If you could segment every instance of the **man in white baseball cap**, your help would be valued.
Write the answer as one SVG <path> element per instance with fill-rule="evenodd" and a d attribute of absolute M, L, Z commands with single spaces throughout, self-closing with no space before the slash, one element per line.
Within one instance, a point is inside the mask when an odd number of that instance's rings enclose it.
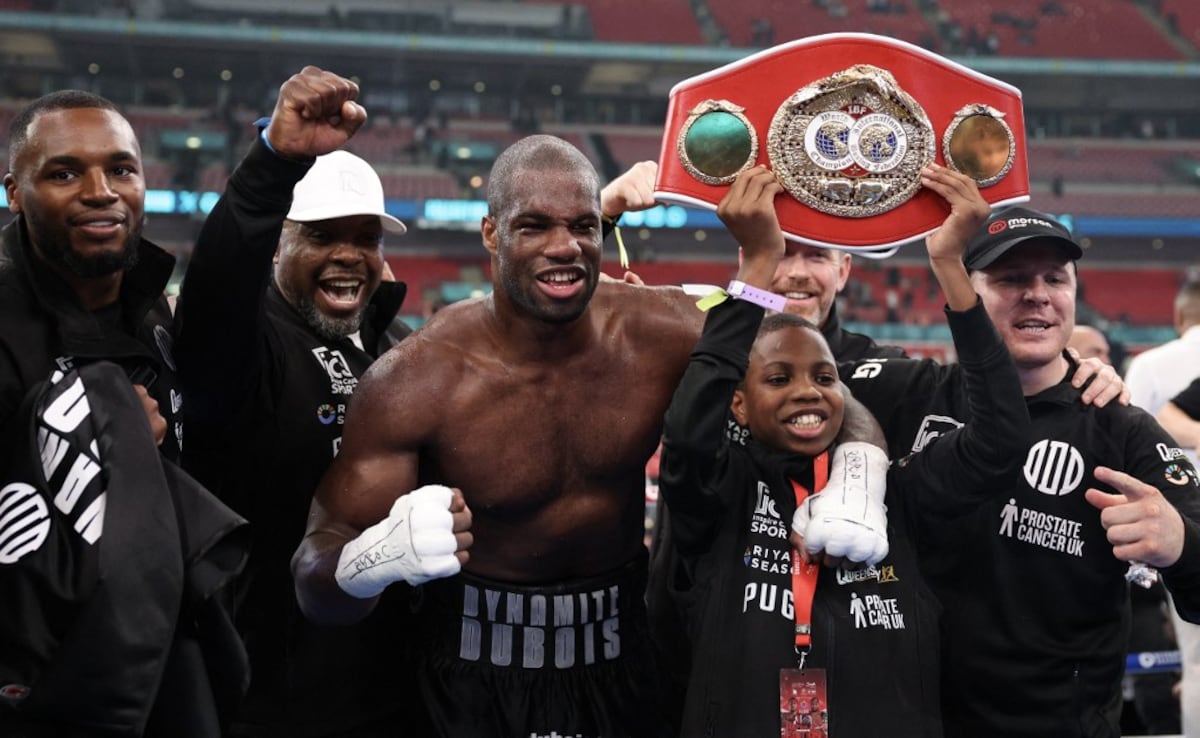
<path fill-rule="evenodd" d="M 380 179 L 369 163 L 341 149 L 366 118 L 353 81 L 310 66 L 283 84 L 272 117 L 228 182 L 225 193 L 207 218 L 192 255 L 179 302 L 177 352 L 185 394 L 197 403 L 189 414 L 184 466 L 249 521 L 254 544 L 241 583 L 236 623 L 247 645 L 252 675 L 246 699 L 227 736 L 391 736 L 401 724 L 424 736 L 414 685 L 405 657 L 403 590 L 390 591 L 373 617 L 349 628 L 318 627 L 306 621 L 297 606 L 289 562 L 304 533 L 313 490 L 339 449 L 345 413 L 359 379 L 386 345 L 381 342 L 404 298 L 405 284 L 382 281 L 384 233 L 404 234 L 405 226 L 388 212 Z M 447 536 L 454 546 L 450 525 L 428 534 Z"/>
<path fill-rule="evenodd" d="M 294 188 L 292 204 L 284 222 L 274 263 L 275 284 L 286 301 L 299 311 L 317 334 L 330 339 L 357 335 L 364 315 L 380 284 L 383 267 L 382 235 L 384 231 L 400 235 L 406 232 L 405 224 L 386 212 L 382 185 L 378 176 L 367 162 L 347 151 L 337 150 L 317 158 L 312 167 Z M 360 337 L 356 342 L 363 348 Z"/>
<path fill-rule="evenodd" d="M 291 208 L 286 219 L 298 222 L 320 221 L 352 215 L 375 215 L 380 217 L 384 229 L 400 236 L 408 230 L 401 221 L 386 212 L 384 192 L 378 175 L 366 161 L 347 151 L 337 150 L 318 157 L 309 171 L 294 188 Z"/>

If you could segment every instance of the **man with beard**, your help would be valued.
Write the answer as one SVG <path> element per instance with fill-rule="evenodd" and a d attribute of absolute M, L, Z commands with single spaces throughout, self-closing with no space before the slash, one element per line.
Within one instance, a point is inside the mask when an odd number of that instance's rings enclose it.
<path fill-rule="evenodd" d="M 385 211 L 382 184 L 368 162 L 339 149 L 366 119 L 356 84 L 328 71 L 307 67 L 282 84 L 271 119 L 229 180 L 225 193 L 205 221 L 185 278 L 178 308 L 178 356 L 182 381 L 190 403 L 184 466 L 250 521 L 253 544 L 248 569 L 238 583 L 237 622 L 250 656 L 252 676 L 249 691 L 229 736 L 393 736 L 400 721 L 421 736 L 420 707 L 403 696 L 415 693 L 411 669 L 405 669 L 405 604 L 401 590 L 364 623 L 352 628 L 319 627 L 306 621 L 297 606 L 288 562 L 304 532 L 311 497 L 319 479 L 338 452 L 347 404 L 363 372 L 390 343 L 384 337 L 404 298 L 405 284 L 381 281 L 384 233 L 403 234 L 406 226 Z M 449 523 L 440 532 L 454 545 Z M 440 508 L 450 521 L 448 498 Z"/>
<path fill-rule="evenodd" d="M 488 213 L 481 222 L 483 244 L 491 256 L 493 293 L 449 306 L 369 369 L 356 390 L 341 452 L 316 492 L 307 533 L 293 561 L 297 590 L 305 614 L 320 622 L 356 622 L 371 612 L 391 582 L 413 581 L 404 569 L 419 535 L 407 533 L 406 490 L 436 482 L 461 489 L 471 507 L 473 544 L 462 574 L 424 582 L 419 624 L 408 636 L 422 646 L 421 689 L 440 736 L 548 735 L 654 737 L 671 734 L 661 699 L 645 613 L 644 468 L 659 440 L 664 413 L 697 338 L 702 314 L 678 289 L 599 281 L 603 213 L 598 175 L 586 157 L 569 143 L 550 136 L 530 136 L 511 145 L 495 162 L 488 183 Z M 868 523 L 843 520 L 846 530 L 876 538 Z M 430 547 L 429 552 L 445 554 L 455 549 Z"/>
<path fill-rule="evenodd" d="M 901 358 L 906 356 L 903 347 L 889 345 L 879 345 L 870 337 L 846 330 L 841 324 L 836 305 L 836 297 L 845 286 L 850 276 L 852 258 L 850 252 L 792 242 L 787 242 L 785 255 L 780 261 L 772 278 L 771 291 L 788 299 L 783 311 L 803 317 L 820 328 L 834 355 L 841 362 L 856 361 L 869 358 Z"/>
<path fill-rule="evenodd" d="M 166 459 L 179 458 L 178 394 L 174 391 L 169 309 L 162 295 L 175 264 L 172 256 L 142 238 L 145 190 L 139 145 L 132 128 L 109 100 L 81 91 L 69 90 L 50 94 L 30 104 L 11 121 L 9 143 L 9 169 L 4 181 L 14 221 L 2 230 L 3 253 L 0 257 L 0 285 L 5 289 L 0 357 L 0 427 L 15 410 L 30 387 L 75 360 L 107 359 L 120 363 L 134 380 Z"/>
<path fill-rule="evenodd" d="M 172 256 L 142 238 L 145 192 L 140 147 L 131 126 L 110 101 L 87 92 L 71 90 L 44 95 L 12 119 L 5 187 L 14 219 L 0 234 L 0 602 L 0 733 L 6 735 L 213 735 L 219 731 L 219 710 L 239 698 L 246 678 L 243 650 L 215 594 L 240 568 L 245 554 L 236 532 L 245 523 L 174 466 L 181 440 L 180 403 L 171 351 L 170 312 L 162 293 L 175 264 Z"/>

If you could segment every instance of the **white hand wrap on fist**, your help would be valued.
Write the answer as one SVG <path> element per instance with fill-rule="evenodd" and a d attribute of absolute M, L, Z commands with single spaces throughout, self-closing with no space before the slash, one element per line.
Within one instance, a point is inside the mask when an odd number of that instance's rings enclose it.
<path fill-rule="evenodd" d="M 876 446 L 861 442 L 850 442 L 839 445 L 831 452 L 832 460 L 827 486 L 817 494 L 810 495 L 797 510 L 792 523 L 793 530 L 804 539 L 804 547 L 810 555 L 823 551 L 827 555 L 873 565 L 882 560 L 888 553 L 886 506 L 884 502 L 887 472 L 889 464 L 886 453 Z"/>
<path fill-rule="evenodd" d="M 457 547 L 450 508 L 453 493 L 450 488 L 440 485 L 426 485 L 396 499 L 386 519 L 365 530 L 355 539 L 345 544 L 340 555 L 335 576 L 337 583 L 348 594 L 361 600 L 377 596 L 391 583 L 403 580 L 413 585 L 459 573 L 461 565 L 455 554 Z"/>

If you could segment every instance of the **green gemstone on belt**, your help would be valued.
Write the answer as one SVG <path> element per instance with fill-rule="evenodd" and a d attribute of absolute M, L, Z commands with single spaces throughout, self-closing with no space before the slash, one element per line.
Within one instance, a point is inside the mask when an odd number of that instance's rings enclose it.
<path fill-rule="evenodd" d="M 684 144 L 684 149 L 689 161 L 696 170 L 713 177 L 726 177 L 737 173 L 745 164 L 752 153 L 752 140 L 746 124 L 735 115 L 720 110 L 703 114 L 694 121 L 687 132 Z"/>

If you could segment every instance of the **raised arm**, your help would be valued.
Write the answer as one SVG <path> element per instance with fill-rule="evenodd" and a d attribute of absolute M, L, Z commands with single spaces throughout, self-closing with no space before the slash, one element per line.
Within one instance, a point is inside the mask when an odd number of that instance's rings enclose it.
<path fill-rule="evenodd" d="M 979 193 L 973 179 L 932 162 L 921 173 L 922 185 L 941 195 L 951 209 L 941 227 L 927 237 L 926 245 L 931 267 L 946 299 L 948 308 L 953 311 L 965 311 L 975 306 L 979 299 L 973 287 L 963 261 L 965 247 L 971 236 L 987 219 L 990 209 Z"/>
<path fill-rule="evenodd" d="M 974 290 L 962 260 L 968 239 L 988 218 L 989 209 L 971 178 L 933 163 L 922 172 L 922 184 L 941 195 L 951 208 L 945 223 L 925 240 L 931 266 L 947 300 L 947 317 L 958 354 L 971 422 L 939 439 L 905 463 L 903 473 L 919 475 L 923 512 L 950 517 L 965 511 L 987 495 L 1007 486 L 1023 461 L 1030 420 L 1015 364 Z"/>
<path fill-rule="evenodd" d="M 605 218 L 615 221 L 624 213 L 649 209 L 657 204 L 653 199 L 654 183 L 657 172 L 657 163 L 653 161 L 642 161 L 636 163 L 603 188 L 601 192 L 601 212 Z"/>
<path fill-rule="evenodd" d="M 728 299 L 709 310 L 702 333 L 665 416 L 663 449 L 660 466 L 660 489 L 672 513 L 672 529 L 677 545 L 684 549 L 699 546 L 710 540 L 709 530 L 720 522 L 730 501 L 721 497 L 742 492 L 723 481 L 729 457 L 724 451 L 727 444 L 726 423 L 735 389 L 746 373 L 749 353 L 765 310 L 751 301 Z M 773 200 L 783 190 L 771 171 L 758 166 L 737 179 L 718 209 L 732 236 L 741 244 L 745 255 L 736 278 L 750 286 L 766 291 L 785 244 L 775 215 Z"/>
<path fill-rule="evenodd" d="M 359 88 L 353 82 L 310 65 L 283 83 L 266 134 L 270 147 L 256 139 L 245 158 L 231 176 L 225 192 L 203 224 L 184 279 L 176 320 L 178 334 L 176 351 L 188 403 L 189 421 L 226 425 L 252 387 L 259 369 L 256 360 L 262 339 L 264 299 L 283 222 L 292 201 L 293 189 L 317 156 L 338 149 L 366 119 L 366 112 L 355 101 Z"/>
<path fill-rule="evenodd" d="M 419 487 L 418 450 L 436 411 L 426 387 L 416 380 L 396 381 L 419 349 L 419 338 L 406 341 L 376 362 L 361 380 L 353 396 L 338 456 L 323 478 L 313 498 L 306 534 L 292 561 L 298 601 L 307 618 L 319 623 L 353 623 L 371 613 L 383 589 L 395 582 L 414 584 L 457 573 L 466 561 L 471 517 L 460 491 L 436 485 Z"/>

